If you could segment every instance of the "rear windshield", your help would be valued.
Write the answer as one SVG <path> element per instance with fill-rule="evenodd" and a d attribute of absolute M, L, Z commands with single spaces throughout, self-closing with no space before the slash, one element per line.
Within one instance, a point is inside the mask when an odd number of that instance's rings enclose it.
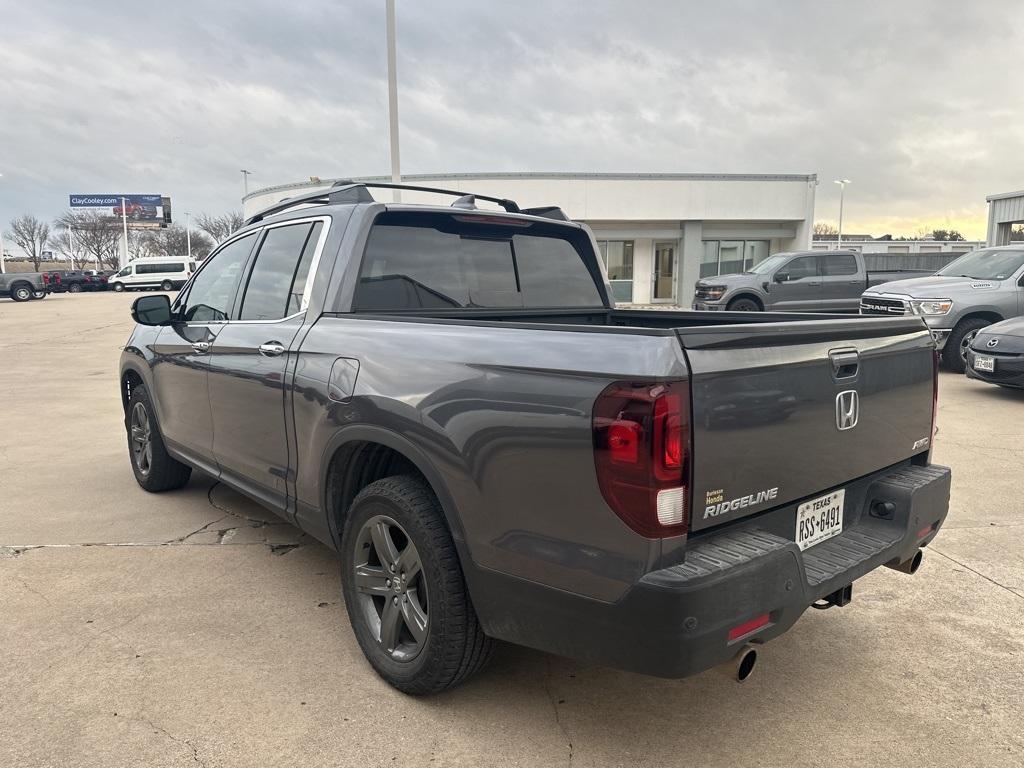
<path fill-rule="evenodd" d="M 353 303 L 353 311 L 465 308 L 515 308 L 604 307 L 595 281 L 582 254 L 589 251 L 589 241 L 580 230 L 523 221 L 521 227 L 498 223 L 501 219 L 466 215 L 387 213 L 379 217 L 370 234 Z"/>

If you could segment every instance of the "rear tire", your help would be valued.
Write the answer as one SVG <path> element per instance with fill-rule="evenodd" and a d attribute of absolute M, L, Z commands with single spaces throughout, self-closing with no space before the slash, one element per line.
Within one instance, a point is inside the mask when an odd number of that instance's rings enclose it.
<path fill-rule="evenodd" d="M 168 280 L 164 280 L 161 284 L 161 290 L 166 291 L 172 291 L 174 286 L 172 282 Z"/>
<path fill-rule="evenodd" d="M 966 352 L 978 332 L 993 323 L 979 318 L 968 318 L 960 322 L 950 334 L 942 351 L 942 359 L 948 369 L 957 373 L 963 373 L 966 368 Z"/>
<path fill-rule="evenodd" d="M 493 641 L 484 634 L 471 603 L 456 549 L 437 499 L 419 477 L 396 476 L 375 481 L 362 490 L 353 501 L 346 519 L 341 544 L 342 586 L 346 608 L 358 643 L 373 669 L 390 685 L 410 695 L 436 694 L 460 683 L 484 665 L 493 651 Z"/>
<path fill-rule="evenodd" d="M 146 387 L 140 383 L 132 387 L 125 419 L 132 470 L 139 485 L 150 493 L 177 489 L 185 485 L 190 477 L 191 467 L 179 462 L 168 454 L 157 424 L 153 407 Z"/>
<path fill-rule="evenodd" d="M 762 311 L 761 307 L 755 300 L 748 298 L 739 298 L 729 302 L 727 309 L 730 311 L 743 311 L 747 312 Z"/>
<path fill-rule="evenodd" d="M 16 302 L 23 302 L 31 300 L 33 297 L 33 290 L 28 284 L 20 283 L 13 286 L 10 290 L 10 297 Z"/>

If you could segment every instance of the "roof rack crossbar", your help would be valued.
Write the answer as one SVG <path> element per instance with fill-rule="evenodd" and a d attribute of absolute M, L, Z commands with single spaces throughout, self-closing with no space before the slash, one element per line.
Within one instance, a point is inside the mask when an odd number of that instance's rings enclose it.
<path fill-rule="evenodd" d="M 457 203 L 468 197 L 495 203 L 510 213 L 518 213 L 522 211 L 514 200 L 478 194 L 469 195 L 461 191 L 414 185 L 377 182 L 358 182 L 343 180 L 334 183 L 330 188 L 307 194 L 284 199 L 260 211 L 247 219 L 245 225 L 253 224 L 273 215 L 286 211 L 295 206 L 305 204 L 318 204 L 374 202 L 374 198 L 369 194 L 368 189 L 392 189 L 425 192 L 453 196 L 458 198 Z"/>

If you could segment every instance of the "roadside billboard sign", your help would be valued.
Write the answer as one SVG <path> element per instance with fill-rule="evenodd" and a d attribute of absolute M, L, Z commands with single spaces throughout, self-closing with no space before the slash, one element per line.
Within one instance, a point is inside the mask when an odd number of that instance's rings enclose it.
<path fill-rule="evenodd" d="M 112 218 L 120 218 L 124 215 L 130 222 L 149 223 L 167 223 L 164 208 L 170 200 L 159 194 L 71 194 L 69 198 L 70 208 L 106 208 Z"/>

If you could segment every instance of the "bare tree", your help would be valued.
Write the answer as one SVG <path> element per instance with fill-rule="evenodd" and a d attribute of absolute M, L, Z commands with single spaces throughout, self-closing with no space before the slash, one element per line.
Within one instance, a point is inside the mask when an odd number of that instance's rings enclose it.
<path fill-rule="evenodd" d="M 205 213 L 199 214 L 196 218 L 196 227 L 212 238 L 215 244 L 221 242 L 243 226 L 244 219 L 240 211 L 232 211 L 219 216 L 212 216 Z"/>
<path fill-rule="evenodd" d="M 91 211 L 68 211 L 56 220 L 57 227 L 66 233 L 68 228 L 72 228 L 76 255 L 83 260 L 91 261 L 109 269 L 114 269 L 118 266 L 122 226 L 103 213 Z M 128 243 L 131 245 L 131 236 Z"/>
<path fill-rule="evenodd" d="M 178 223 L 161 229 L 148 232 L 148 244 L 153 255 L 170 257 L 175 256 L 185 256 L 188 252 L 188 235 L 185 228 Z M 202 231 L 193 231 L 191 237 L 191 250 L 193 258 L 200 260 L 208 256 L 213 246 L 212 240 Z"/>
<path fill-rule="evenodd" d="M 812 231 L 814 235 L 838 235 L 838 228 L 830 222 L 814 222 Z"/>
<path fill-rule="evenodd" d="M 41 258 L 41 253 L 50 236 L 50 227 L 49 223 L 42 221 L 31 215 L 25 214 L 10 221 L 10 229 L 6 236 L 22 249 L 32 263 L 34 271 L 38 271 Z"/>

